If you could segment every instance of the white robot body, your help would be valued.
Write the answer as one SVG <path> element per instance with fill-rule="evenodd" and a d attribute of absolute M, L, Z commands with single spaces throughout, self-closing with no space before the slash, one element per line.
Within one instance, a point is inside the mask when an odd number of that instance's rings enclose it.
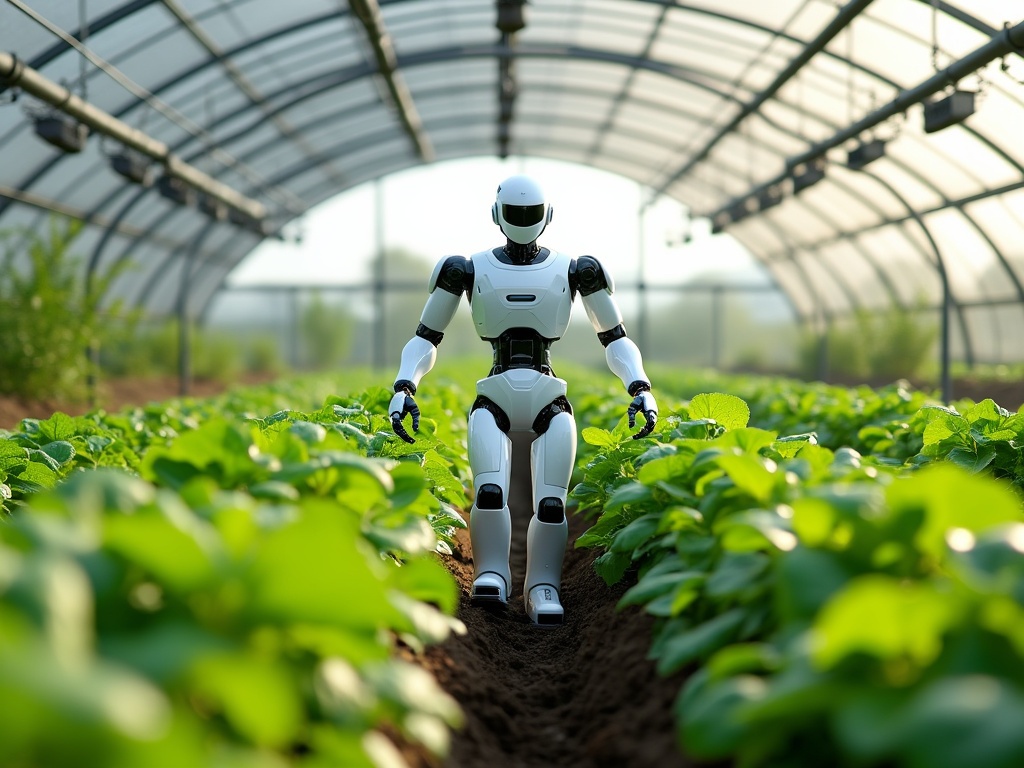
<path fill-rule="evenodd" d="M 412 414 L 414 430 L 420 415 L 412 397 L 421 379 L 434 365 L 435 351 L 465 292 L 478 335 L 494 347 L 494 363 L 488 376 L 476 382 L 477 398 L 469 415 L 469 457 L 476 493 L 469 520 L 475 572 L 472 596 L 475 601 L 506 603 L 512 591 L 509 561 L 512 529 L 509 502 L 513 434 L 531 441 L 532 515 L 527 532 L 527 561 L 523 594 L 527 615 L 540 627 L 562 624 L 561 571 L 568 533 L 565 505 L 576 452 L 576 426 L 567 396 L 566 382 L 553 375 L 548 348 L 566 332 L 577 292 L 605 350 L 608 365 L 634 398 L 628 410 L 631 425 L 639 412 L 648 422 L 635 437 L 647 436 L 655 424 L 657 409 L 637 346 L 626 337 L 611 278 L 597 260 L 587 256 L 574 260 L 565 254 L 537 247 L 535 241 L 551 219 L 551 209 L 536 184 L 526 177 L 511 177 L 501 185 L 491 214 L 508 238 L 508 246 L 480 252 L 467 259 L 451 256 L 439 262 L 431 277 L 430 291 L 415 337 L 404 347 L 390 412 L 395 433 L 409 442 L 415 442 L 402 425 L 403 415 Z"/>
<path fill-rule="evenodd" d="M 492 251 L 485 251 L 472 256 L 474 279 L 471 302 L 473 320 L 481 339 L 494 339 L 512 328 L 530 328 L 548 340 L 557 340 L 565 333 L 569 322 L 572 306 L 568 276 L 571 259 L 563 254 L 552 252 L 541 262 L 524 265 L 503 264 Z"/>
<path fill-rule="evenodd" d="M 564 380 L 529 369 L 513 369 L 479 380 L 476 385 L 477 393 L 487 398 L 498 406 L 509 418 L 509 431 L 522 432 L 531 431 L 534 423 L 543 408 L 558 398 L 566 395 L 567 385 Z"/>

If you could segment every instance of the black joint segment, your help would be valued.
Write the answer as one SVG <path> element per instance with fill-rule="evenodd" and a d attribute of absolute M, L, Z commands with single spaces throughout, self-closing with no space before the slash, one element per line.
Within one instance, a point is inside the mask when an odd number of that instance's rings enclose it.
<path fill-rule="evenodd" d="M 571 405 L 565 396 L 560 396 L 546 406 L 540 411 L 532 425 L 532 429 L 537 435 L 541 435 L 545 433 L 554 417 L 559 414 L 564 412 L 571 415 L 573 413 Z"/>
<path fill-rule="evenodd" d="M 538 505 L 537 517 L 540 522 L 558 524 L 565 520 L 564 504 L 561 500 L 555 497 L 545 497 Z"/>
<path fill-rule="evenodd" d="M 476 498 L 476 505 L 479 510 L 501 510 L 504 506 L 504 502 L 503 493 L 501 487 L 492 483 L 482 484 L 477 491 Z"/>
<path fill-rule="evenodd" d="M 411 395 L 415 395 L 417 389 L 413 382 L 406 380 L 397 380 L 394 384 L 394 392 L 405 391 Z"/>
<path fill-rule="evenodd" d="M 471 263 L 462 256 L 449 256 L 442 265 L 437 279 L 436 286 L 454 295 L 459 295 L 467 290 L 467 275 L 469 279 L 468 284 L 470 290 L 472 285 L 472 270 Z M 466 264 L 470 265 L 468 270 Z"/>
<path fill-rule="evenodd" d="M 648 382 L 641 380 L 631 382 L 627 388 L 627 390 L 630 396 L 635 397 L 642 391 L 651 391 L 651 386 Z"/>
<path fill-rule="evenodd" d="M 563 614 L 559 614 L 539 613 L 537 617 L 537 623 L 540 625 L 559 625 L 563 624 Z"/>
<path fill-rule="evenodd" d="M 437 347 L 440 343 L 444 336 L 443 332 L 436 331 L 420 323 L 417 328 L 415 334 L 417 336 L 425 339 L 430 342 L 433 346 Z"/>
<path fill-rule="evenodd" d="M 608 287 L 603 268 L 596 258 L 588 255 L 584 255 L 575 260 L 574 265 L 575 269 L 570 270 L 570 284 L 574 291 L 578 291 L 584 297 Z"/>
<path fill-rule="evenodd" d="M 599 340 L 605 348 L 612 342 L 621 338 L 625 338 L 627 334 L 622 323 L 618 325 L 610 330 L 599 332 L 597 335 Z"/>
<path fill-rule="evenodd" d="M 482 586 L 474 588 L 474 593 L 476 596 L 487 597 L 500 597 L 500 591 L 499 587 L 493 586 Z"/>
<path fill-rule="evenodd" d="M 482 395 L 477 397 L 472 406 L 470 412 L 483 408 L 492 414 L 499 429 L 507 435 L 510 430 L 510 420 L 506 413 L 496 403 Z"/>

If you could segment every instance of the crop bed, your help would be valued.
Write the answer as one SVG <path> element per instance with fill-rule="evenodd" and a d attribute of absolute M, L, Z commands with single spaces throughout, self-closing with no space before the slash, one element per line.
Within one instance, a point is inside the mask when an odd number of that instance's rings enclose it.
<path fill-rule="evenodd" d="M 564 371 L 582 434 L 564 579 L 566 626 L 546 632 L 528 624 L 517 593 L 505 610 L 487 611 L 466 603 L 473 562 L 463 516 L 473 492 L 465 455 L 465 412 L 473 382 L 455 368 L 435 373 L 422 389 L 423 424 L 415 446 L 394 439 L 384 412 L 391 392 L 357 376 L 249 389 L 211 400 L 175 401 L 122 411 L 26 420 L 0 438 L 0 702 L 0 765 L 65 766 L 89 753 L 95 765 L 293 766 L 662 765 L 1016 767 L 1024 760 L 1024 521 L 1021 498 L 1024 417 L 986 401 L 940 406 L 919 392 L 837 388 L 772 379 L 691 377 L 664 370 L 654 377 L 663 416 L 651 438 L 633 442 L 623 421 L 624 399 L 615 381 L 582 371 Z M 514 477 L 514 576 L 522 578 L 526 478 Z"/>

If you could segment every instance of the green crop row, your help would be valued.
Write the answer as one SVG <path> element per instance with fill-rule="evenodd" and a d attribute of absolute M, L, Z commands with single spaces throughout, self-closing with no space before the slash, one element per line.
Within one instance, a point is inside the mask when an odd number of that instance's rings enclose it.
<path fill-rule="evenodd" d="M 446 446 L 458 443 L 460 425 L 424 420 L 415 452 L 391 436 L 385 412 L 391 393 L 378 387 L 347 398 L 329 397 L 314 411 L 274 410 L 284 401 L 307 401 L 316 386 L 256 389 L 211 401 L 187 401 L 114 414 L 29 420 L 0 439 L 0 469 L 8 507 L 0 529 L 0 762 L 12 766 L 283 766 L 360 766 L 404 764 L 394 741 L 415 743 L 438 755 L 446 752 L 450 729 L 462 719 L 459 708 L 420 667 L 395 657 L 397 643 L 416 650 L 465 629 L 453 616 L 458 596 L 454 582 L 435 554 L 449 551 L 464 498 L 465 460 Z M 451 404 L 444 393 L 423 403 L 442 414 Z"/>
<path fill-rule="evenodd" d="M 664 416 L 652 440 L 632 441 L 621 424 L 612 431 L 585 429 L 582 437 L 592 447 L 573 495 L 582 513 L 597 516 L 594 525 L 576 544 L 602 548 L 597 570 L 612 584 L 631 571 L 635 582 L 621 599 L 621 607 L 638 606 L 658 619 L 650 653 L 662 673 L 688 673 L 675 709 L 681 744 L 689 755 L 705 759 L 733 758 L 741 766 L 910 766 L 914 768 L 1011 768 L 1024 760 L 1024 530 L 1019 481 L 1020 418 L 987 401 L 959 412 L 931 406 L 916 410 L 900 428 L 918 439 L 904 440 L 852 413 L 842 429 L 882 448 L 880 456 L 821 446 L 801 413 L 795 425 L 805 432 L 791 436 L 748 426 L 751 411 L 771 414 L 771 404 L 748 405 L 733 395 L 701 394 Z"/>
<path fill-rule="evenodd" d="M 399 760 L 393 740 L 416 742 L 441 755 L 460 712 L 427 674 L 394 658 L 398 643 L 416 650 L 457 630 L 455 586 L 434 552 L 448 552 L 469 482 L 465 429 L 473 376 L 456 364 L 433 376 L 420 397 L 424 420 L 415 446 L 394 439 L 385 414 L 391 392 L 378 386 L 337 398 L 370 382 L 367 374 L 249 389 L 206 401 L 183 400 L 110 414 L 30 420 L 0 438 L 0 699 L 13 704 L 0 722 L 0 764 L 71 765 L 84 753 L 100 765 L 367 765 Z M 628 399 L 612 378 L 562 366 L 583 438 L 572 498 L 597 521 L 577 544 L 604 549 L 596 565 L 606 581 L 633 580 L 622 606 L 639 606 L 659 620 L 651 651 L 663 672 L 690 672 L 676 709 L 683 748 L 698 758 L 738 757 L 740 765 L 1007 766 L 1020 764 L 1024 641 L 1024 525 L 1020 506 L 1022 418 L 988 401 L 947 408 L 901 386 L 875 391 L 757 378 L 716 378 L 709 387 L 743 396 L 698 394 L 708 377 L 657 377 L 662 417 L 652 438 L 631 441 L 623 415 Z"/>

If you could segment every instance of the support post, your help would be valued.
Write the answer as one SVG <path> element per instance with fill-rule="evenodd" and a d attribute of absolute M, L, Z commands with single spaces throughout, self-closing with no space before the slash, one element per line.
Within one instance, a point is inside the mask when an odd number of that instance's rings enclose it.
<path fill-rule="evenodd" d="M 386 315 L 384 288 L 385 273 L 384 232 L 384 215 L 383 210 L 384 204 L 383 183 L 381 179 L 374 181 L 375 201 L 374 211 L 375 219 L 375 245 L 376 257 L 374 267 L 375 274 L 373 282 L 375 307 L 373 365 L 378 370 L 382 370 L 387 366 L 385 313 Z"/>

